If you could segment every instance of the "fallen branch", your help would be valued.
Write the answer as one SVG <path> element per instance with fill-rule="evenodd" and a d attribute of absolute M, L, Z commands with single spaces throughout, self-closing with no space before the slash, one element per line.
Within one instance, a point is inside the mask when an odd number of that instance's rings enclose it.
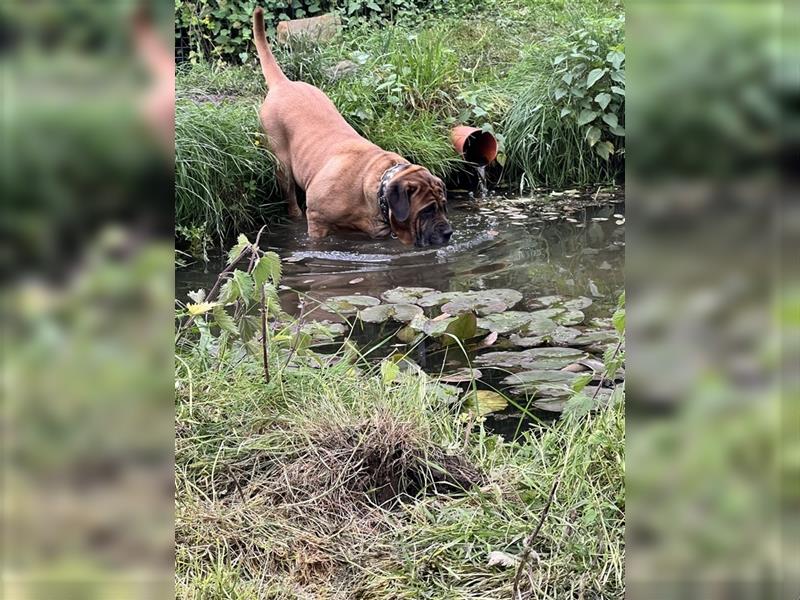
<path fill-rule="evenodd" d="M 519 594 L 519 586 L 522 573 L 526 566 L 532 552 L 532 546 L 543 526 L 555 497 L 556 491 L 561 479 L 561 474 L 556 478 L 551 489 L 548 499 L 544 506 L 539 520 L 536 527 L 530 535 L 526 537 L 523 543 L 523 550 L 514 580 L 513 587 L 512 598 L 516 598 Z"/>

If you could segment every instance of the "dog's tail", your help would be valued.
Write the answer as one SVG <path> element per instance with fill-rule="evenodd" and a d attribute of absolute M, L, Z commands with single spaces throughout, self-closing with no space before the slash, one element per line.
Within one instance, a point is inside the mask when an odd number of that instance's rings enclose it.
<path fill-rule="evenodd" d="M 263 12 L 263 8 L 257 7 L 253 14 L 253 25 L 254 39 L 263 73 L 268 86 L 271 87 L 282 81 L 288 81 L 288 79 L 282 71 L 276 61 L 267 42 L 265 32 Z"/>

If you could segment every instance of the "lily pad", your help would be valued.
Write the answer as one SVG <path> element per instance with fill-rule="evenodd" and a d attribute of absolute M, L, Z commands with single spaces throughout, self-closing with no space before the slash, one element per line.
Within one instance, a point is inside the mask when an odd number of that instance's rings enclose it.
<path fill-rule="evenodd" d="M 353 295 L 347 296 L 336 296 L 326 299 L 322 304 L 322 309 L 333 313 L 346 315 L 353 314 L 364 308 L 380 305 L 380 300 L 371 296 Z"/>
<path fill-rule="evenodd" d="M 344 334 L 346 330 L 345 326 L 340 323 L 334 323 L 327 321 L 310 321 L 302 325 L 300 331 L 309 335 L 314 342 L 322 342 L 332 340 Z"/>
<path fill-rule="evenodd" d="M 582 335 L 579 330 L 558 325 L 553 322 L 553 327 L 537 336 L 523 336 L 515 334 L 511 336 L 510 341 L 515 345 L 523 347 L 532 347 L 541 346 L 547 344 L 564 345 L 568 344 L 573 345 L 573 340 Z M 530 325 L 527 329 L 527 333 L 531 332 Z"/>
<path fill-rule="evenodd" d="M 599 331 L 591 331 L 582 333 L 573 339 L 570 343 L 576 346 L 590 346 L 596 344 L 610 344 L 618 341 L 618 336 L 615 330 L 603 330 Z"/>
<path fill-rule="evenodd" d="M 457 342 L 457 340 L 462 341 L 475 337 L 477 331 L 476 318 L 473 313 L 464 313 L 448 323 L 447 327 L 441 340 L 442 345 L 449 345 Z"/>
<path fill-rule="evenodd" d="M 421 297 L 437 291 L 432 288 L 422 287 L 397 287 L 380 294 L 383 301 L 393 304 L 417 304 Z"/>
<path fill-rule="evenodd" d="M 561 413 L 566 409 L 573 395 L 570 391 L 564 394 L 538 398 L 531 403 L 532 407 L 548 412 Z M 600 388 L 596 395 L 597 386 L 588 386 L 582 391 L 581 396 L 588 399 L 594 398 L 593 405 L 595 409 L 606 405 L 610 401 L 612 390 L 608 388 Z"/>
<path fill-rule="evenodd" d="M 539 306 L 550 307 L 558 307 L 570 310 L 582 310 L 592 305 L 593 301 L 591 298 L 581 296 L 574 298 L 569 298 L 559 295 L 551 295 L 549 296 L 544 296 L 533 299 L 529 304 L 532 308 Z"/>
<path fill-rule="evenodd" d="M 513 374 L 503 379 L 501 383 L 509 385 L 526 385 L 533 384 L 533 386 L 540 384 L 562 384 L 569 385 L 575 380 L 577 374 L 569 371 L 557 370 L 536 369 Z"/>
<path fill-rule="evenodd" d="M 478 320 L 478 327 L 500 334 L 506 333 L 518 330 L 524 327 L 529 323 L 539 318 L 534 313 L 519 311 L 509 311 L 501 313 L 491 314 Z"/>
<path fill-rule="evenodd" d="M 580 350 L 569 348 L 533 348 L 522 351 L 502 351 L 483 354 L 476 357 L 475 363 L 488 366 L 508 368 L 545 369 L 561 369 L 589 356 Z"/>
<path fill-rule="evenodd" d="M 402 342 L 406 344 L 413 344 L 417 342 L 423 335 L 421 332 L 415 329 L 410 326 L 407 326 L 402 328 L 396 333 L 396 337 Z"/>
<path fill-rule="evenodd" d="M 495 412 L 499 412 L 505 410 L 508 405 L 508 401 L 506 397 L 499 393 L 488 390 L 477 390 L 467 396 L 464 406 L 465 410 L 480 417 Z"/>
<path fill-rule="evenodd" d="M 580 310 L 568 308 L 564 308 L 560 314 L 554 316 L 553 320 L 564 326 L 575 325 L 582 323 L 585 318 L 584 313 Z"/>
<path fill-rule="evenodd" d="M 441 376 L 439 380 L 446 383 L 461 383 L 470 382 L 474 380 L 482 378 L 482 373 L 479 369 L 463 368 L 451 373 Z"/>
<path fill-rule="evenodd" d="M 460 314 L 466 312 L 475 312 L 483 316 L 506 311 L 521 301 L 522 295 L 514 289 L 494 289 L 490 290 L 471 292 L 456 292 L 450 293 L 451 299 L 441 307 L 443 311 L 449 314 Z"/>
<path fill-rule="evenodd" d="M 418 306 L 411 304 L 381 304 L 362 309 L 358 314 L 359 319 L 365 322 L 372 323 L 382 323 L 390 319 L 405 323 L 410 322 L 415 316 L 423 314 L 423 310 Z"/>

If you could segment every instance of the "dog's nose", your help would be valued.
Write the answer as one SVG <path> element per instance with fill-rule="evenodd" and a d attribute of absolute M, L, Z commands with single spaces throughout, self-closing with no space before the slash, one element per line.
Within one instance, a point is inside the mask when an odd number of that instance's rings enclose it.
<path fill-rule="evenodd" d="M 443 231 L 441 235 L 445 243 L 447 243 L 450 239 L 453 233 L 453 229 L 449 227 Z"/>

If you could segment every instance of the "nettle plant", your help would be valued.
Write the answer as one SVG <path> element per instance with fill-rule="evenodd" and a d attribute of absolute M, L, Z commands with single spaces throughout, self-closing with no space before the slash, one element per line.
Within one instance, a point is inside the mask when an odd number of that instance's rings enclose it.
<path fill-rule="evenodd" d="M 303 355 L 311 344 L 313 337 L 281 309 L 278 293 L 282 272 L 280 256 L 273 252 L 264 252 L 259 247 L 260 232 L 254 244 L 244 235 L 239 235 L 236 244 L 229 250 L 227 265 L 210 291 L 198 290 L 188 294 L 192 301 L 177 316 L 185 321 L 178 333 L 178 340 L 187 343 L 193 352 L 206 361 L 215 361 L 220 365 L 226 358 L 239 360 L 248 354 L 262 361 L 266 383 L 270 382 L 270 360 L 279 355 L 286 356 L 287 366 L 293 357 Z"/>
<path fill-rule="evenodd" d="M 580 129 L 587 144 L 602 158 L 607 161 L 615 154 L 624 155 L 625 75 L 625 63 L 624 44 L 620 43 L 604 47 L 584 29 L 573 34 L 574 40 L 566 51 L 555 58 L 553 64 L 558 84 L 552 92 L 556 105 L 560 107 L 560 118 L 572 119 Z"/>

